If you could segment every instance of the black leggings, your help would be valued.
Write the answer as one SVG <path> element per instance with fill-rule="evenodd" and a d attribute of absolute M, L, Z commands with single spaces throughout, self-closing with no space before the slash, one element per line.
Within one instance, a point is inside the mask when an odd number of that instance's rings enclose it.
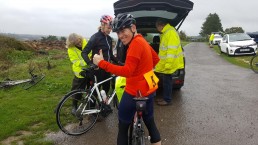
<path fill-rule="evenodd" d="M 102 69 L 97 69 L 99 70 L 95 70 L 94 72 L 97 78 L 97 82 L 100 82 L 110 77 L 111 76 L 109 72 L 106 72 L 106 71 Z M 110 88 L 110 81 L 108 81 L 99 86 L 101 87 L 102 85 L 102 89 L 105 90 L 106 93 L 108 93 Z"/>
<path fill-rule="evenodd" d="M 144 122 L 149 132 L 149 134 L 151 138 L 151 143 L 156 143 L 162 140 L 161 139 L 161 138 L 158 130 L 154 121 L 154 118 L 153 117 L 147 120 L 144 120 Z M 120 121 L 119 122 L 119 130 L 117 140 L 117 145 L 128 145 L 128 131 L 130 124 L 124 123 Z"/>
<path fill-rule="evenodd" d="M 90 86 L 90 81 L 86 78 L 79 78 L 75 76 L 74 77 L 72 82 L 72 86 L 71 90 L 83 89 L 91 87 Z M 78 100 L 80 100 L 82 96 L 80 95 L 82 94 L 78 94 L 73 96 L 74 100 L 73 99 L 72 105 L 76 108 L 77 108 L 77 104 Z"/>

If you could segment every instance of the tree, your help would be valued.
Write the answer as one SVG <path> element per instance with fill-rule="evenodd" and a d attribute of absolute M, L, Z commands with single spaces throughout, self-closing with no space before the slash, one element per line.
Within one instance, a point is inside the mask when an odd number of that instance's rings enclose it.
<path fill-rule="evenodd" d="M 203 24 L 201 28 L 201 30 L 199 34 L 204 37 L 206 37 L 212 33 L 210 32 L 223 32 L 223 29 L 220 18 L 219 17 L 216 13 L 212 14 L 210 13 L 207 17 L 205 22 Z"/>
<path fill-rule="evenodd" d="M 229 34 L 232 33 L 244 33 L 244 29 L 243 31 L 242 27 L 233 27 L 225 29 L 225 33 Z"/>
<path fill-rule="evenodd" d="M 62 41 L 66 41 L 66 37 L 61 37 L 60 40 Z"/>
<path fill-rule="evenodd" d="M 57 36 L 50 35 L 47 37 L 42 37 L 42 39 L 40 40 L 45 41 L 53 41 L 58 40 Z"/>
<path fill-rule="evenodd" d="M 185 41 L 187 38 L 187 36 L 185 32 L 181 30 L 180 32 L 179 30 L 179 33 L 180 39 Z"/>

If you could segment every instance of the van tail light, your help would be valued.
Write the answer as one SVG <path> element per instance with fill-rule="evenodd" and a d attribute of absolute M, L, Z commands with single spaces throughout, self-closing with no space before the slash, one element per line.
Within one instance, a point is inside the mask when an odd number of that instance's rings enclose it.
<path fill-rule="evenodd" d="M 183 84 L 184 82 L 184 80 L 177 80 L 176 79 L 175 84 Z"/>

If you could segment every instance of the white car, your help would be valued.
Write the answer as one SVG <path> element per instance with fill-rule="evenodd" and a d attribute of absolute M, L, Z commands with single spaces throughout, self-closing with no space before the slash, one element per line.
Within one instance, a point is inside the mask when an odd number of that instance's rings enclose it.
<path fill-rule="evenodd" d="M 220 51 L 224 53 L 225 53 L 230 56 L 233 55 L 251 55 L 256 53 L 257 49 L 257 45 L 255 41 L 248 35 L 245 33 L 231 33 L 233 34 L 228 34 L 224 35 L 224 36 L 220 44 Z"/>
<path fill-rule="evenodd" d="M 219 45 L 222 40 L 223 39 L 221 35 L 217 34 L 216 35 L 215 33 L 214 38 L 212 42 L 213 45 Z"/>

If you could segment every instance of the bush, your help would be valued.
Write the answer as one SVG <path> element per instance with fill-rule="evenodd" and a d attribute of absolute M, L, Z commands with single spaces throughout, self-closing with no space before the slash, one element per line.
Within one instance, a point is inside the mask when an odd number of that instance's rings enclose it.
<path fill-rule="evenodd" d="M 2 71 L 3 72 L 7 70 L 16 64 L 23 63 L 24 63 L 28 60 L 33 57 L 34 53 L 34 49 L 33 49 L 22 41 L 19 41 L 14 38 L 12 38 L 5 36 L 0 35 L 0 68 Z"/>
<path fill-rule="evenodd" d="M 34 51 L 30 46 L 21 41 L 19 41 L 14 38 L 9 37 L 1 35 L 0 36 L 0 46 L 1 52 L 3 48 L 8 49 L 22 50 L 29 51 Z"/>

